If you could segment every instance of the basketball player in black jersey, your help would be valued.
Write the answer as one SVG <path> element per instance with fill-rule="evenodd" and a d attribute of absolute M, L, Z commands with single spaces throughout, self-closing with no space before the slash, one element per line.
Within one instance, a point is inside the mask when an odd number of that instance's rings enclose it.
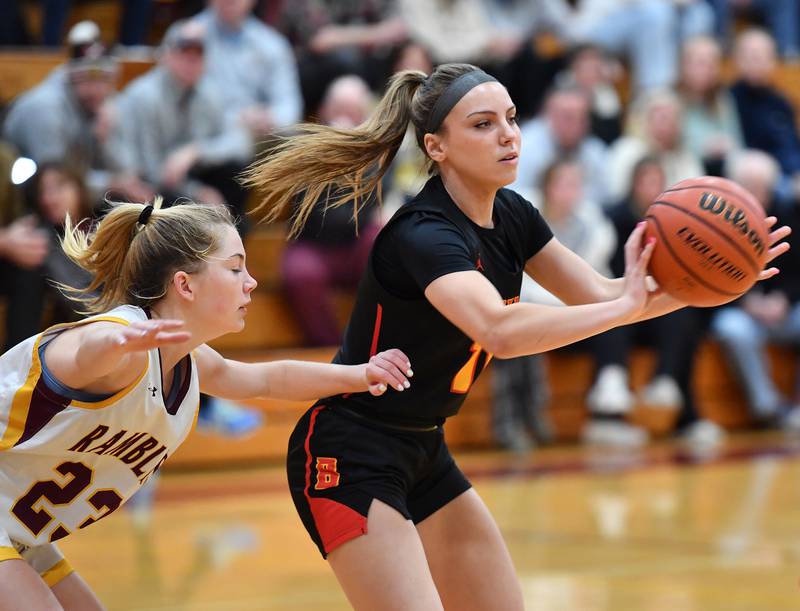
<path fill-rule="evenodd" d="M 357 364 L 388 345 L 402 349 L 414 364 L 414 384 L 373 398 L 365 392 L 322 399 L 303 416 L 290 439 L 287 469 L 292 496 L 306 529 L 332 567 L 353 607 L 359 610 L 522 610 L 523 598 L 507 548 L 486 507 L 449 455 L 441 424 L 457 412 L 473 382 L 491 358 L 506 358 L 553 349 L 621 325 L 671 312 L 683 304 L 647 287 L 646 268 L 655 244 L 643 244 L 643 226 L 638 226 L 627 241 L 625 278 L 607 280 L 555 239 L 537 211 L 517 194 L 502 187 L 514 181 L 521 142 L 515 108 L 505 88 L 486 73 L 464 63 L 439 66 L 432 75 L 409 71 L 397 74 L 371 120 L 351 131 L 309 125 L 251 170 L 249 182 L 264 189 L 267 218 L 275 218 L 296 198 L 302 199 L 294 231 L 325 189 L 335 204 L 365 201 L 391 162 L 411 120 L 420 146 L 430 160 L 431 178 L 416 198 L 397 212 L 376 240 L 336 362 Z M 567 304 L 567 308 L 518 303 L 523 270 Z M 771 234 L 772 259 L 789 247 L 780 241 L 789 231 L 784 227 Z M 765 278 L 777 272 L 773 267 L 762 274 Z"/>

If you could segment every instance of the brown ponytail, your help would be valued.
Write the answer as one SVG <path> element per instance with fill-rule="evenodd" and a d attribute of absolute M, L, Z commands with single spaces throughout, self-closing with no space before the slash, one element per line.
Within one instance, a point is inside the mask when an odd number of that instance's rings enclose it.
<path fill-rule="evenodd" d="M 299 205 L 292 224 L 290 237 L 298 234 L 317 202 L 325 194 L 325 207 L 336 207 L 353 202 L 355 218 L 359 210 L 375 192 L 380 200 L 381 181 L 405 136 L 410 121 L 414 125 L 418 144 L 425 153 L 423 138 L 427 119 L 437 99 L 451 82 L 463 74 L 478 69 L 468 64 L 444 64 L 436 69 L 430 77 L 419 71 L 401 71 L 393 77 L 385 94 L 368 120 L 354 129 L 344 129 L 314 124 L 304 124 L 299 127 L 299 133 L 286 138 L 263 158 L 252 165 L 244 175 L 245 184 L 258 189 L 265 195 L 254 212 L 271 222 L 280 217 L 294 201 L 299 200 Z M 430 161 L 429 172 L 434 167 Z"/>
<path fill-rule="evenodd" d="M 91 233 L 87 234 L 67 216 L 62 247 L 67 256 L 94 277 L 88 287 L 80 289 L 63 285 L 58 286 L 72 299 L 86 305 L 86 313 L 99 313 L 123 304 L 147 307 L 164 297 L 175 271 L 199 272 L 208 257 L 218 246 L 222 227 L 235 225 L 226 206 L 209 206 L 189 203 L 162 209 L 160 198 L 156 198 L 151 212 L 143 214 L 146 206 L 134 203 L 117 203 Z"/>

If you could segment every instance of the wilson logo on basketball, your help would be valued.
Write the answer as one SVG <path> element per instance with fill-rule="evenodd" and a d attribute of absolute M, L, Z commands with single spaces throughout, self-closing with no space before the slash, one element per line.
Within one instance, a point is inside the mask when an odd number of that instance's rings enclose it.
<path fill-rule="evenodd" d="M 675 235 L 681 239 L 686 246 L 697 253 L 701 258 L 700 264 L 703 268 L 717 270 L 731 279 L 738 282 L 746 278 L 747 274 L 739 267 L 715 250 L 704 240 L 688 227 L 684 226 Z"/>
<path fill-rule="evenodd" d="M 699 201 L 699 208 L 714 215 L 720 216 L 746 237 L 759 256 L 763 254 L 765 250 L 765 245 L 755 228 L 751 228 L 748 222 L 746 214 L 744 210 L 731 204 L 725 199 L 713 193 L 708 192 L 704 192 Z"/>
<path fill-rule="evenodd" d="M 684 180 L 671 186 L 659 195 L 646 212 L 645 238 L 657 240 L 647 268 L 660 287 L 671 296 L 688 305 L 707 307 L 727 303 L 743 294 L 753 286 L 766 263 L 769 231 L 763 208 L 753 195 L 734 182 L 723 178 L 706 176 Z"/>

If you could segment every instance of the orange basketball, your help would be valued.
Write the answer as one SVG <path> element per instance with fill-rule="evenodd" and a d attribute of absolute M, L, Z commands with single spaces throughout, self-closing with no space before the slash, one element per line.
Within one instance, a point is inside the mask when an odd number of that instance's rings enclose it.
<path fill-rule="evenodd" d="M 681 181 L 659 195 L 647 211 L 646 239 L 653 235 L 657 240 L 648 271 L 669 295 L 693 306 L 713 306 L 728 302 L 740 296 L 752 287 L 766 262 L 769 230 L 765 222 L 765 211 L 754 196 L 738 184 L 726 179 L 714 177 L 703 177 Z"/>

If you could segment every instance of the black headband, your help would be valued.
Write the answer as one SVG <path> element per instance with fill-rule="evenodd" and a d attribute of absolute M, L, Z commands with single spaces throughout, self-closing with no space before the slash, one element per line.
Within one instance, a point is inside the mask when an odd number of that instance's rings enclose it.
<path fill-rule="evenodd" d="M 498 82 L 495 78 L 481 70 L 474 70 L 460 76 L 451 82 L 435 103 L 426 124 L 426 133 L 435 133 L 439 128 L 446 117 L 459 100 L 465 96 L 470 90 L 479 85 L 488 82 Z"/>
<path fill-rule="evenodd" d="M 142 225 L 146 225 L 154 209 L 154 205 L 146 205 L 141 212 L 138 218 L 138 223 Z"/>

